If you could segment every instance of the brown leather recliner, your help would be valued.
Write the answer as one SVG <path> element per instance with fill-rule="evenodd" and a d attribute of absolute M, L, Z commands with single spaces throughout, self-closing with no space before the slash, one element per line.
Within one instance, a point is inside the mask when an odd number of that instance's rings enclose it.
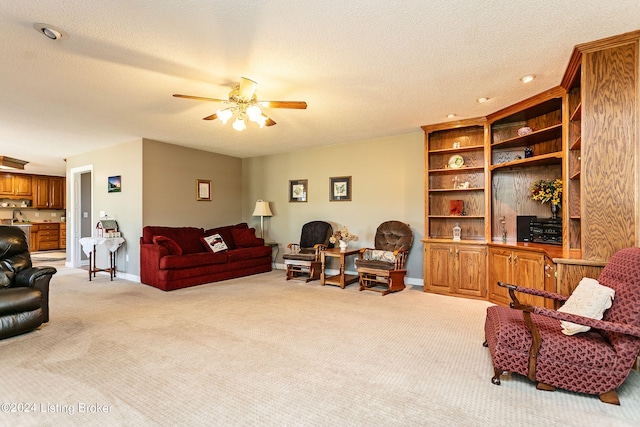
<path fill-rule="evenodd" d="M 0 226 L 0 339 L 18 335 L 33 330 L 49 320 L 48 302 L 49 284 L 51 277 L 58 271 L 52 267 L 33 267 L 32 265 L 26 236 L 20 228 L 11 226 Z"/>

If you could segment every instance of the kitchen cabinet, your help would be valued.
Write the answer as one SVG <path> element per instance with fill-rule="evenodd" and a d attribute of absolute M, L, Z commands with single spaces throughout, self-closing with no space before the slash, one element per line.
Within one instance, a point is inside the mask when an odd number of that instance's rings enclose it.
<path fill-rule="evenodd" d="M 66 223 L 60 223 L 59 226 L 59 249 L 66 249 Z"/>
<path fill-rule="evenodd" d="M 57 249 L 59 248 L 60 232 L 58 223 L 39 223 L 37 226 L 36 249 L 37 251 Z"/>
<path fill-rule="evenodd" d="M 33 184 L 34 188 L 33 203 L 33 208 L 64 209 L 65 205 L 64 196 L 65 178 L 61 177 L 43 176 L 33 176 Z"/>
<path fill-rule="evenodd" d="M 501 282 L 524 287 L 555 292 L 555 264 L 542 252 L 496 247 L 489 247 L 489 271 L 488 296 L 490 301 L 504 305 L 510 305 L 511 299 L 507 289 L 499 286 L 496 282 Z M 517 296 L 521 303 L 543 307 L 553 308 L 553 301 L 538 297 L 518 292 Z"/>
<path fill-rule="evenodd" d="M 34 252 L 38 251 L 38 232 L 39 228 L 38 224 L 33 223 L 30 228 L 30 232 L 29 241 L 30 252 Z"/>
<path fill-rule="evenodd" d="M 32 175 L 27 175 L 8 173 L 2 173 L 0 176 L 0 198 L 32 198 Z"/>
<path fill-rule="evenodd" d="M 487 261 L 487 245 L 461 244 L 454 244 L 446 243 L 429 243 L 425 244 L 426 259 L 424 275 L 425 279 L 424 292 L 433 292 L 448 295 L 460 295 L 470 297 L 485 298 L 487 291 L 486 281 Z"/>

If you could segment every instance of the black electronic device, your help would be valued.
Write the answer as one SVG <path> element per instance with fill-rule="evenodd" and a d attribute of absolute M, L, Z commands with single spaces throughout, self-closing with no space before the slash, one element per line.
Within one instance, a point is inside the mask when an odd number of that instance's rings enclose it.
<path fill-rule="evenodd" d="M 562 245 L 562 224 L 561 220 L 545 219 L 536 218 L 530 222 L 530 242 L 558 245 Z"/>
<path fill-rule="evenodd" d="M 537 218 L 534 216 L 517 216 L 517 242 L 531 242 L 530 229 L 530 223 Z"/>

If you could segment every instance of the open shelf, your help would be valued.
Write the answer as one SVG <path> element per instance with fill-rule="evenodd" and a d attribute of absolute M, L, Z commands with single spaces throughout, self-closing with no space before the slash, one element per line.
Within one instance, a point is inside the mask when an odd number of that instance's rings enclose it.
<path fill-rule="evenodd" d="M 437 154 L 444 153 L 450 153 L 461 152 L 478 150 L 482 150 L 484 149 L 484 145 L 476 145 L 474 146 L 469 146 L 457 148 L 456 148 L 434 149 L 429 151 L 430 154 L 439 153 Z"/>
<path fill-rule="evenodd" d="M 493 143 L 490 145 L 494 148 L 502 148 L 526 146 L 530 146 L 535 144 L 562 137 L 562 123 L 561 123 L 543 129 L 534 131 L 528 134 L 511 138 Z"/>
<path fill-rule="evenodd" d="M 484 166 L 479 166 L 477 167 L 471 167 L 451 168 L 447 168 L 435 169 L 429 170 L 429 173 L 459 173 L 467 171 L 484 171 Z"/>
<path fill-rule="evenodd" d="M 483 188 L 469 188 L 465 189 L 429 189 L 429 192 L 465 192 L 478 191 L 482 191 L 485 189 Z"/>
<path fill-rule="evenodd" d="M 508 168 L 530 166 L 540 166 L 556 164 L 561 164 L 563 156 L 562 152 L 555 152 L 537 156 L 516 160 L 504 163 L 492 165 L 490 168 L 492 171 L 497 169 L 504 168 Z"/>

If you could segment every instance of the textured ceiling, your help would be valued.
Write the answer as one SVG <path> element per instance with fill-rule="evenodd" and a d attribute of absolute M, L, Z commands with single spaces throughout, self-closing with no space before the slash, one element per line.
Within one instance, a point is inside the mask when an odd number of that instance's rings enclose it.
<path fill-rule="evenodd" d="M 448 112 L 463 118 L 485 115 L 559 84 L 575 45 L 639 29 L 640 15 L 639 0 L 491 1 L 449 0 L 445 1 L 331 0 L 313 1 L 267 0 L 163 0 L 145 1 L 44 0 L 38 1 L 5 1 L 0 4 L 0 154 L 30 161 L 25 172 L 64 175 L 66 157 L 142 138 L 148 138 L 238 157 L 257 156 L 421 131 L 419 126 L 447 121 Z M 242 75 L 257 81 L 259 99 L 307 101 L 308 110 L 271 109 L 266 113 L 279 124 L 263 130 L 250 123 L 246 131 L 239 133 L 218 121 L 201 120 L 216 111 L 218 104 L 173 98 L 173 92 L 224 99 Z M 69 39 L 50 41 L 32 27 L 37 22 L 52 24 L 69 33 Z M 519 82 L 520 77 L 531 72 L 538 78 L 526 86 Z M 475 98 L 487 96 L 491 101 L 478 105 Z"/>

